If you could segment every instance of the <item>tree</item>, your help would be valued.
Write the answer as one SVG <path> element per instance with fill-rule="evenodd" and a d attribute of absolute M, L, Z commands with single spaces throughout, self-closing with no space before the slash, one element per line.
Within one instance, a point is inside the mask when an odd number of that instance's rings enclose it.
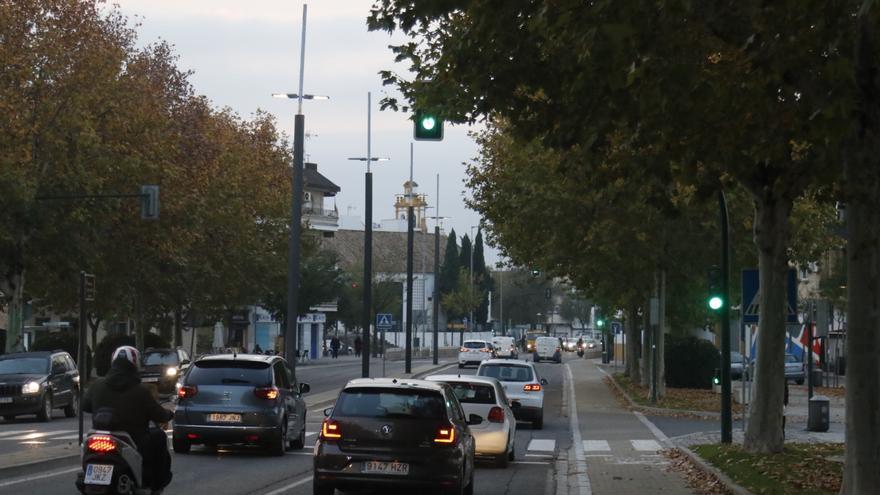
<path fill-rule="evenodd" d="M 447 241 L 444 254 L 444 261 L 441 267 L 440 280 L 440 291 L 443 295 L 448 294 L 455 290 L 457 283 L 460 268 L 459 259 L 459 253 L 456 234 L 453 228 L 447 237 Z"/>
<path fill-rule="evenodd" d="M 470 312 L 476 310 L 481 302 L 480 295 L 469 287 L 470 274 L 467 269 L 462 268 L 459 272 L 457 288 L 450 293 L 443 296 L 442 303 L 447 315 L 453 318 L 463 318 L 469 315 Z"/>
<path fill-rule="evenodd" d="M 477 233 L 474 244 L 474 277 L 481 282 L 475 286 L 475 290 L 478 291 L 481 301 L 479 306 L 475 312 L 475 322 L 478 324 L 486 324 L 488 320 L 489 298 L 489 293 L 493 291 L 494 282 L 488 269 L 485 262 L 482 229 L 480 228 Z"/>

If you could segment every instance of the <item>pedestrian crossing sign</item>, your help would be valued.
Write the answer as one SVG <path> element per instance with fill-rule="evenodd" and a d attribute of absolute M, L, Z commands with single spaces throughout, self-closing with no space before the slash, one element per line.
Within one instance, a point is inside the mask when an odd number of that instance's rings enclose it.
<path fill-rule="evenodd" d="M 747 269 L 742 271 L 742 306 L 743 310 L 742 321 L 745 324 L 757 324 L 759 320 L 760 310 L 760 300 L 759 271 L 756 269 Z M 797 306 L 797 279 L 795 270 L 789 270 L 787 275 L 786 286 L 787 301 L 786 316 L 787 323 L 798 323 Z"/>
<path fill-rule="evenodd" d="M 393 321 L 392 314 L 377 314 L 376 326 L 380 328 L 393 328 Z"/>

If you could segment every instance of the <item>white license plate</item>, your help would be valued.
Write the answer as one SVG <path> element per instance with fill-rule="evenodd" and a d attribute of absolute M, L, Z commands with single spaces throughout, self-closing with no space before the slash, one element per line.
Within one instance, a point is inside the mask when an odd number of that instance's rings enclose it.
<path fill-rule="evenodd" d="M 142 377 L 142 382 L 157 382 L 159 381 L 159 377 L 144 377 L 143 379 Z"/>
<path fill-rule="evenodd" d="M 210 413 L 212 414 L 208 414 L 208 420 L 212 422 L 231 423 L 239 423 L 242 421 L 241 414 Z"/>
<path fill-rule="evenodd" d="M 13 402 L 13 398 L 11 397 L 0 397 L 0 404 L 6 404 L 11 403 Z"/>
<path fill-rule="evenodd" d="M 398 475 L 408 475 L 409 469 L 408 463 L 391 462 L 367 461 L 362 464 L 362 472 L 367 473 Z"/>
<path fill-rule="evenodd" d="M 109 485 L 111 484 L 114 467 L 113 465 L 88 464 L 84 478 L 84 484 L 103 485 Z"/>

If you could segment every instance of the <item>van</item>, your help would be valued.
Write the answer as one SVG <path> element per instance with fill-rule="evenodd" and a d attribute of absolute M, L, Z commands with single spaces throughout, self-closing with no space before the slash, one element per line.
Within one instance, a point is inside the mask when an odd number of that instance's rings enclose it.
<path fill-rule="evenodd" d="M 533 354 L 533 362 L 539 362 L 542 360 L 551 360 L 561 364 L 561 349 L 559 339 L 555 337 L 542 336 L 535 339 L 535 350 Z"/>
<path fill-rule="evenodd" d="M 512 358 L 515 359 L 518 357 L 515 341 L 512 337 L 500 336 L 492 337 L 492 343 L 495 349 L 496 357 Z"/>

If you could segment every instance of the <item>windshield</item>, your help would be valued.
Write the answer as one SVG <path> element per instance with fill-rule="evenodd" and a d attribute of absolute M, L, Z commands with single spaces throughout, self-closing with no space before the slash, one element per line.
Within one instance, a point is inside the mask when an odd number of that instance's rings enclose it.
<path fill-rule="evenodd" d="M 527 366 L 508 365 L 502 364 L 496 365 L 484 365 L 479 368 L 478 376 L 485 376 L 495 378 L 503 382 L 529 382 L 533 380 L 533 374 L 531 368 Z"/>
<path fill-rule="evenodd" d="M 23 357 L 21 358 L 15 358 L 0 360 L 0 374 L 44 374 L 48 373 L 49 367 L 49 360 L 44 357 Z"/>
<path fill-rule="evenodd" d="M 461 382 L 446 382 L 453 390 L 460 403 L 465 404 L 496 404 L 494 387 L 492 385 Z"/>
<path fill-rule="evenodd" d="M 343 391 L 340 395 L 334 408 L 334 415 L 379 418 L 396 418 L 427 419 L 436 420 L 445 418 L 445 405 L 442 395 L 436 392 L 420 390 L 355 388 Z"/>
<path fill-rule="evenodd" d="M 162 351 L 160 352 L 154 352 L 146 353 L 143 360 L 143 364 L 147 366 L 154 365 L 177 365 L 178 363 L 177 353 L 174 351 Z"/>
<path fill-rule="evenodd" d="M 186 379 L 187 385 L 232 385 L 265 386 L 271 384 L 270 368 L 268 363 L 248 361 L 206 360 L 195 363 Z"/>

